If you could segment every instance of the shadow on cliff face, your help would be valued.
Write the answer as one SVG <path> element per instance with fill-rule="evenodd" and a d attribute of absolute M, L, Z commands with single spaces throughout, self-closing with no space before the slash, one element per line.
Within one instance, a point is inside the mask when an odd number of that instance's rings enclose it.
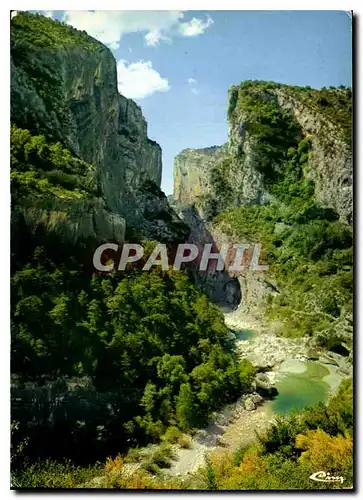
<path fill-rule="evenodd" d="M 205 244 L 212 244 L 211 252 L 218 253 L 219 249 L 212 235 L 206 227 L 205 222 L 194 208 L 184 208 L 180 210 L 179 217 L 189 226 L 190 230 L 189 236 L 186 242 L 196 245 L 199 250 L 199 256 L 188 266 L 187 271 L 198 288 L 207 295 L 212 302 L 218 304 L 224 312 L 231 312 L 237 309 L 242 300 L 242 293 L 238 279 L 230 276 L 226 270 L 218 271 L 216 268 L 217 260 L 215 259 L 210 261 L 206 271 L 199 270 L 199 265 Z"/>

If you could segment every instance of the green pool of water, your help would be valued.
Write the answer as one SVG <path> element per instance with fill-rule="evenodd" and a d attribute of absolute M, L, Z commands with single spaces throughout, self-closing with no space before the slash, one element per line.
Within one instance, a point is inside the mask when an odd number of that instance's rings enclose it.
<path fill-rule="evenodd" d="M 254 335 L 255 335 L 253 331 L 245 330 L 241 330 L 237 331 L 233 331 L 233 332 L 238 340 L 248 340 L 252 339 Z"/>
<path fill-rule="evenodd" d="M 289 373 L 281 374 L 281 378 L 276 383 L 276 387 L 279 393 L 274 400 L 269 403 L 270 409 L 277 414 L 285 414 L 290 412 L 294 409 L 300 409 L 327 400 L 329 385 L 321 379 L 330 372 L 325 367 L 317 363 L 307 362 L 305 364 L 306 370 L 301 373 Z"/>

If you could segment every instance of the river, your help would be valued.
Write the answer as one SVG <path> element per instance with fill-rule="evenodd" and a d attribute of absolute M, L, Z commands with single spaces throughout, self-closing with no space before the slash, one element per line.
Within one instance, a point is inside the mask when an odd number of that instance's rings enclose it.
<path fill-rule="evenodd" d="M 284 414 L 289 413 L 294 409 L 299 410 L 307 406 L 313 405 L 319 402 L 325 402 L 329 394 L 329 385 L 323 378 L 329 374 L 329 370 L 321 364 L 314 362 L 304 362 L 296 360 L 290 360 L 290 362 L 284 362 L 280 368 L 280 373 L 276 378 L 276 387 L 279 393 L 274 400 L 269 403 L 270 407 L 275 414 Z"/>
<path fill-rule="evenodd" d="M 325 357 L 318 358 L 313 361 L 308 359 L 309 345 L 312 340 L 307 338 L 293 339 L 288 339 L 235 324 L 231 330 L 231 336 L 234 340 L 237 355 L 240 359 L 247 358 L 267 376 L 278 392 L 274 399 L 266 401 L 252 411 L 247 411 L 243 406 L 243 401 L 239 400 L 236 404 L 227 406 L 220 412 L 216 416 L 208 427 L 198 432 L 192 440 L 190 449 L 182 449 L 178 450 L 176 459 L 168 473 L 172 475 L 183 476 L 188 473 L 192 473 L 205 463 L 205 454 L 218 449 L 224 450 L 228 449 L 232 450 L 242 446 L 247 446 L 256 440 L 256 432 L 260 434 L 273 424 L 276 417 L 320 402 L 326 402 L 330 395 L 336 391 L 340 383 L 347 375 L 340 370 L 338 363 L 332 364 L 319 361 Z"/>
<path fill-rule="evenodd" d="M 299 410 L 307 406 L 326 401 L 330 392 L 330 388 L 327 377 L 331 374 L 329 368 L 318 362 L 312 361 L 303 361 L 289 357 L 289 353 L 287 359 L 280 364 L 278 371 L 274 372 L 274 385 L 277 389 L 278 393 L 274 399 L 267 404 L 268 408 L 275 414 L 285 414 L 289 413 L 294 409 Z M 258 343 L 258 334 L 250 330 L 241 330 L 233 332 L 238 342 Z"/>

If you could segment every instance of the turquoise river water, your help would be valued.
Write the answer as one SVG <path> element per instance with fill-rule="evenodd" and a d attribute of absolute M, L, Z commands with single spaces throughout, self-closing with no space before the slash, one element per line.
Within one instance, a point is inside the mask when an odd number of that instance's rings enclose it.
<path fill-rule="evenodd" d="M 294 409 L 301 409 L 307 406 L 326 401 L 329 393 L 329 385 L 322 379 L 330 373 L 326 367 L 318 363 L 309 361 L 305 362 L 294 360 L 290 360 L 282 364 L 281 369 L 277 376 L 276 384 L 275 385 L 278 391 L 278 395 L 272 400 L 268 404 L 273 413 L 282 415 L 290 412 Z M 238 340 L 251 340 L 256 334 L 248 329 L 234 332 Z"/>

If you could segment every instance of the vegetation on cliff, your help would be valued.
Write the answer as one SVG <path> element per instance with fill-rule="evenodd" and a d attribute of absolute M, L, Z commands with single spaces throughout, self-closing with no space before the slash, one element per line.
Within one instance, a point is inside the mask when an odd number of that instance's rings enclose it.
<path fill-rule="evenodd" d="M 189 429 L 206 424 L 212 411 L 251 388 L 254 371 L 250 363 L 236 361 L 222 313 L 197 291 L 184 273 L 153 271 L 145 274 L 136 268 L 110 275 L 96 273 L 92 266 L 92 255 L 99 242 L 91 236 L 70 241 L 59 231 L 52 231 L 60 219 L 69 226 L 71 209 L 76 212 L 73 223 L 76 231 L 89 211 L 94 219 L 103 211 L 108 212 L 107 201 L 97 168 L 83 159 L 43 118 L 56 115 L 62 126 L 67 126 L 68 104 L 65 99 L 64 85 L 51 57 L 36 58 L 37 50 L 51 50 L 58 57 L 67 46 L 88 51 L 104 47 L 86 35 L 58 22 L 22 12 L 12 20 L 12 56 L 16 69 L 15 74 L 33 82 L 32 103 L 46 103 L 46 115 L 29 108 L 24 115 L 18 105 L 21 86 L 13 85 L 11 143 L 12 233 L 11 321 L 12 327 L 12 468 L 18 472 L 26 468 L 25 477 L 32 478 L 32 463 L 43 459 L 41 468 L 67 472 L 68 479 L 79 470 L 76 466 L 58 466 L 47 459 L 72 459 L 75 464 L 89 464 L 130 447 L 158 441 L 165 432 L 172 434 L 171 428 Z M 166 210 L 165 195 L 146 175 L 139 194 L 147 200 L 148 217 L 163 220 L 184 234 L 185 226 Z M 141 240 L 142 232 L 134 225 L 133 242 Z M 37 223 L 29 223 L 38 216 Z"/>
<path fill-rule="evenodd" d="M 342 86 L 317 89 L 313 89 L 308 86 L 304 87 L 282 84 L 270 81 L 261 81 L 247 80 L 236 86 L 232 86 L 229 91 L 230 95 L 228 113 L 229 118 L 232 118 L 233 114 L 239 110 L 248 111 L 248 102 L 252 105 L 252 109 L 256 112 L 256 107 L 263 108 L 271 114 L 271 109 L 267 110 L 266 106 L 267 100 L 261 102 L 261 93 L 273 95 L 275 91 L 280 89 L 285 93 L 299 100 L 302 104 L 306 104 L 311 109 L 317 111 L 327 118 L 335 123 L 343 131 L 345 140 L 351 145 L 352 133 L 352 92 L 351 88 Z M 265 120 L 266 112 L 260 117 Z M 255 101 L 250 100 L 254 97 Z"/>
<path fill-rule="evenodd" d="M 275 89 L 281 86 L 268 82 L 246 82 L 235 88 L 235 97 L 230 98 L 234 106 L 230 113 L 243 114 L 245 125 L 252 137 L 257 164 L 263 176 L 265 188 L 269 194 L 264 204 L 249 204 L 234 206 L 226 199 L 217 201 L 225 207 L 212 222 L 235 240 L 249 242 L 259 241 L 262 245 L 263 259 L 270 266 L 269 273 L 280 291 L 277 297 L 271 299 L 267 309 L 271 318 L 280 320 L 282 334 L 289 336 L 306 335 L 313 336 L 325 347 L 332 350 L 342 342 L 352 343 L 353 253 L 352 228 L 340 221 L 338 215 L 333 209 L 321 206 L 316 199 L 314 182 L 305 176 L 311 151 L 311 138 L 303 133 L 292 118 L 277 106 L 276 96 L 268 96 L 269 89 Z M 347 104 L 343 113 L 338 107 L 336 119 L 347 129 L 349 112 L 349 89 L 333 89 L 321 91 L 325 99 L 336 96 L 342 95 L 342 104 Z M 289 92 L 300 92 L 309 100 L 312 93 L 319 102 L 320 92 L 287 87 Z M 230 180 L 224 173 L 216 187 L 216 193 L 224 193 L 219 183 Z M 221 164 L 220 173 L 227 169 Z"/>
<path fill-rule="evenodd" d="M 77 467 L 70 463 L 48 461 L 33 465 L 24 472 L 20 471 L 14 477 L 20 486 L 27 487 L 99 488 L 136 489 L 244 490 L 324 490 L 353 488 L 353 387 L 351 379 L 347 379 L 341 385 L 338 392 L 327 405 L 319 404 L 289 416 L 282 417 L 263 435 L 259 435 L 256 443 L 233 452 L 217 451 L 205 457 L 205 466 L 194 474 L 187 477 L 179 478 L 160 474 L 159 466 L 163 468 L 168 467 L 172 453 L 171 447 L 165 444 L 156 449 L 133 450 L 127 454 L 109 458 L 105 464 L 99 463 L 92 467 Z M 330 482 L 318 482 L 311 480 L 310 476 L 320 470 L 340 479 Z M 172 435 L 177 436 L 173 430 Z"/>
<path fill-rule="evenodd" d="M 19 48 L 23 57 L 25 56 L 23 44 L 28 44 L 26 48 L 36 45 L 43 48 L 53 48 L 57 49 L 69 46 L 74 46 L 78 48 L 86 47 L 87 51 L 91 47 L 96 47 L 100 49 L 104 49 L 104 47 L 100 42 L 93 38 L 84 31 L 77 30 L 71 26 L 60 21 L 48 18 L 38 14 L 32 14 L 25 12 L 18 12 L 16 16 L 12 19 L 11 27 L 12 31 L 12 37 L 14 45 Z M 34 38 L 34 31 L 38 33 Z"/>
<path fill-rule="evenodd" d="M 137 197 L 132 190 L 114 194 L 100 165 L 86 160 L 79 151 L 96 148 L 100 144 L 77 144 L 76 127 L 86 131 L 84 142 L 101 122 L 89 120 L 88 112 L 100 109 L 102 89 L 116 87 L 115 81 L 99 82 L 97 57 L 102 54 L 114 64 L 110 51 L 86 34 L 41 16 L 19 13 L 11 22 L 12 73 L 11 185 L 12 191 L 11 347 L 12 379 L 12 466 L 14 487 L 83 487 L 99 475 L 107 488 L 174 488 L 189 487 L 177 480 L 161 480 L 152 476 L 169 463 L 173 453 L 169 443 L 188 446 L 188 439 L 181 433 L 205 425 L 213 412 L 251 389 L 255 368 L 247 361 L 237 361 L 221 311 L 196 289 L 184 273 L 158 270 L 143 274 L 137 266 L 124 273 L 96 274 L 91 264 L 97 240 L 90 234 L 81 240 L 67 240 L 61 232 L 50 230 L 61 218 L 67 226 L 71 209 L 77 212 L 73 226 L 79 229 L 86 210 L 93 220 L 100 211 L 111 213 L 109 200 L 124 199 L 125 213 L 147 212 L 143 219 L 135 215 L 126 238 L 143 239 L 142 221 L 152 220 L 156 229 L 163 220 L 179 238 L 186 229 L 168 209 L 163 193 L 148 175 L 158 178 L 150 163 L 136 183 L 141 202 L 134 211 Z M 310 140 L 276 104 L 276 98 L 254 99 L 254 92 L 265 95 L 273 84 L 245 85 L 236 93 L 235 109 L 247 113 L 250 133 L 255 138 L 261 174 L 265 179 L 273 200 L 267 205 L 239 206 L 239 197 L 229 196 L 233 173 L 239 164 L 231 157 L 224 158 L 221 166 L 212 170 L 211 216 L 224 209 L 213 221 L 234 237 L 260 240 L 264 246 L 264 258 L 271 266 L 271 272 L 284 290 L 269 307 L 269 314 L 283 319 L 284 334 L 321 334 L 321 342 L 330 348 L 341 341 L 339 335 L 349 319 L 352 289 L 350 229 L 339 222 L 336 213 L 315 204 L 314 185 L 303 176 L 310 149 Z M 320 448 L 339 451 L 344 475 L 350 479 L 351 433 L 351 388 L 347 386 L 327 410 L 320 406 L 294 419 L 278 423 L 261 442 L 259 449 L 243 452 L 222 470 L 211 461 L 190 488 L 269 488 L 296 484 L 302 467 L 320 466 Z M 124 98 L 118 120 L 128 122 L 111 132 L 122 138 L 128 162 L 119 182 L 124 187 L 127 171 L 140 173 L 136 159 L 145 154 L 145 145 L 154 146 L 146 137 L 146 126 L 135 104 L 130 112 Z M 72 102 L 57 64 L 71 53 L 76 57 L 80 49 L 95 58 L 91 63 L 92 99 Z M 127 467 L 139 453 L 138 447 L 163 441 L 159 448 L 152 447 L 147 462 L 131 476 Z M 342 93 L 323 91 L 322 98 L 335 104 L 345 132 L 348 128 Z M 47 224 L 29 224 L 35 212 L 40 219 L 54 214 Z M 160 152 L 158 147 L 146 154 L 159 162 Z M 105 74 L 115 76 L 115 68 L 106 64 Z M 61 70 L 71 71 L 73 60 L 68 60 Z M 122 157 L 115 148 L 107 158 Z M 327 108 L 323 100 L 315 104 Z M 87 98 L 87 85 L 81 88 Z"/>
<path fill-rule="evenodd" d="M 158 440 L 170 424 L 187 429 L 205 424 L 211 412 L 250 387 L 254 373 L 249 362 L 237 363 L 232 354 L 222 313 L 195 289 L 183 273 L 129 271 L 128 275 L 92 276 L 75 262 L 55 262 L 41 249 L 37 247 L 30 262 L 15 273 L 12 279 L 13 325 L 12 349 L 13 397 L 13 419 L 21 425 L 14 438 L 20 442 L 25 438 L 29 440 L 25 455 L 32 457 L 76 457 L 80 460 L 98 457 L 107 451 L 123 449 L 126 445 Z"/>
<path fill-rule="evenodd" d="M 218 227 L 238 241 L 259 241 L 262 245 L 262 260 L 270 266 L 268 272 L 280 291 L 276 298 L 271 298 L 266 310 L 272 319 L 282 320 L 280 333 L 287 336 L 299 336 L 308 335 L 314 337 L 320 344 L 329 349 L 333 349 L 342 342 L 352 343 L 353 273 L 352 232 L 350 228 L 337 220 L 336 214 L 319 208 L 300 197 L 293 201 L 293 205 L 254 205 L 232 208 L 219 214 L 214 221 Z M 290 198 L 291 194 L 283 193 Z"/>
<path fill-rule="evenodd" d="M 11 180 L 13 203 L 33 204 L 36 199 L 44 201 L 54 197 L 63 199 L 90 198 L 101 194 L 95 177 L 95 168 L 71 154 L 60 142 L 52 143 L 47 141 L 45 137 L 40 135 L 35 136 L 25 129 L 21 129 L 12 124 L 11 131 Z"/>
<path fill-rule="evenodd" d="M 281 418 L 270 428 L 266 435 L 260 436 L 257 444 L 246 449 L 240 449 L 236 454 L 224 453 L 214 453 L 201 474 L 204 479 L 204 487 L 208 489 L 225 490 L 298 490 L 351 488 L 353 484 L 353 390 L 351 378 L 342 383 L 337 394 L 332 398 L 327 406 L 320 404 L 306 409 L 300 413 Z M 343 478 L 332 482 L 318 482 L 311 480 L 310 476 L 319 471 L 328 472 L 332 477 Z"/>

